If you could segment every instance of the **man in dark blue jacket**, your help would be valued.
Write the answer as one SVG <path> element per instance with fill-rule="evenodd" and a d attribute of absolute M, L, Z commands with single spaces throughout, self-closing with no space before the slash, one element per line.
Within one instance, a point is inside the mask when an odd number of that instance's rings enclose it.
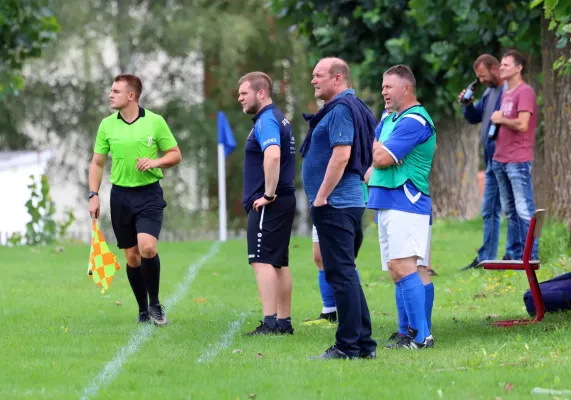
<path fill-rule="evenodd" d="M 362 242 L 361 220 L 365 209 L 365 202 L 362 184 L 366 172 L 372 164 L 373 146 L 377 121 L 366 105 L 355 95 L 355 91 L 350 87 L 350 69 L 343 60 L 336 58 L 326 58 L 319 61 L 313 71 L 312 83 L 316 97 L 324 101 L 324 106 L 314 115 L 305 117 L 309 122 L 309 131 L 300 148 L 302 158 L 302 177 L 305 191 L 310 202 L 311 218 L 317 231 L 326 281 L 333 289 L 338 318 L 338 325 L 335 344 L 316 358 L 325 359 L 376 358 L 377 343 L 371 337 L 372 329 L 369 309 L 356 270 L 355 259 Z"/>
<path fill-rule="evenodd" d="M 501 78 L 499 69 L 500 63 L 496 58 L 488 54 L 483 54 L 477 58 L 473 65 L 474 70 L 480 82 L 487 87 L 481 99 L 473 105 L 473 97 L 468 102 L 463 108 L 463 115 L 470 124 L 481 124 L 480 142 L 484 147 L 484 159 L 486 165 L 484 191 L 481 211 L 484 222 L 483 244 L 478 251 L 477 257 L 467 266 L 463 270 L 474 269 L 482 260 L 496 259 L 498 247 L 502 209 L 500 202 L 500 195 L 497 180 L 491 167 L 495 146 L 495 135 L 499 129 L 492 123 L 490 119 L 493 112 L 500 109 L 502 95 L 505 85 Z M 512 249 L 512 241 L 508 233 L 504 259 L 511 259 Z M 459 103 L 467 90 L 463 90 L 458 97 Z"/>

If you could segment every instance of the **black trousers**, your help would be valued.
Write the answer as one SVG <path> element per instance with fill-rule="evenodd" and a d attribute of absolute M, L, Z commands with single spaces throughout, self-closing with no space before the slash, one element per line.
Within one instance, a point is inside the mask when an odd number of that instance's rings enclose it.
<path fill-rule="evenodd" d="M 358 207 L 337 209 L 329 205 L 321 207 L 311 207 L 311 214 L 312 221 L 317 231 L 326 279 L 333 289 L 338 313 L 338 328 L 336 334 L 336 347 L 351 357 L 356 357 L 361 352 L 371 352 L 376 350 L 377 344 L 371 337 L 371 320 L 367 303 L 355 269 L 355 258 L 363 239 L 361 224 L 364 208 Z"/>

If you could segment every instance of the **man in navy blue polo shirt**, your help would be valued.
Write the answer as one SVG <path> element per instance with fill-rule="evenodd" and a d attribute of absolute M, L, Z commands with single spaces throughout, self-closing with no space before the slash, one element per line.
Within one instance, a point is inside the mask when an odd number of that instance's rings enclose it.
<path fill-rule="evenodd" d="M 355 257 L 362 242 L 361 221 L 365 206 L 362 185 L 366 171 L 372 163 L 372 151 L 376 119 L 364 103 L 355 96 L 354 90 L 350 88 L 350 73 L 347 64 L 338 58 L 321 59 L 314 69 L 312 83 L 317 97 L 326 103 L 317 114 L 309 117 L 309 131 L 300 149 L 303 158 L 302 175 L 305 190 L 310 202 L 312 222 L 318 234 L 326 281 L 333 288 L 338 317 L 338 325 L 335 344 L 318 357 L 323 359 L 374 358 L 376 354 L 376 343 L 371 337 L 371 322 L 367 303 L 355 267 Z"/>
<path fill-rule="evenodd" d="M 246 141 L 243 174 L 243 206 L 248 214 L 247 237 L 248 259 L 254 270 L 263 310 L 263 322 L 247 335 L 293 334 L 294 330 L 291 325 L 291 303 L 292 281 L 289 266 L 289 244 L 296 208 L 296 203 L 294 182 L 296 146 L 290 123 L 272 101 L 272 82 L 268 75 L 261 72 L 250 72 L 239 80 L 239 100 L 245 113 L 254 115 L 254 124 Z"/>

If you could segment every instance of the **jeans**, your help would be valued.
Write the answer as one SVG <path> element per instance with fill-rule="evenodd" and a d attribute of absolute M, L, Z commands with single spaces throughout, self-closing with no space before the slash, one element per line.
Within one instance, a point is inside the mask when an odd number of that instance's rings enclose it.
<path fill-rule="evenodd" d="M 357 357 L 361 353 L 369 353 L 376 350 L 377 343 L 371 338 L 371 321 L 368 306 L 355 267 L 355 259 L 356 251 L 360 246 L 363 239 L 361 233 L 361 221 L 364 211 L 363 207 L 335 208 L 329 205 L 320 207 L 311 207 L 311 217 L 318 234 L 326 280 L 333 289 L 338 316 L 338 326 L 336 334 L 336 348 L 351 357 Z"/>
<path fill-rule="evenodd" d="M 478 251 L 477 260 L 480 262 L 484 260 L 492 260 L 497 259 L 498 247 L 501 223 L 501 213 L 502 209 L 498 184 L 496 177 L 492 168 L 492 160 L 488 160 L 484 181 L 484 190 L 481 211 L 484 223 L 483 232 L 483 243 Z M 514 238 L 508 230 L 505 253 L 510 259 L 514 259 Z"/>
<path fill-rule="evenodd" d="M 512 238 L 512 258 L 515 260 L 521 260 L 523 255 L 527 233 L 529 228 L 530 221 L 535 212 L 535 208 L 531 175 L 531 162 L 513 163 L 503 163 L 493 160 L 492 167 L 499 187 L 501 203 L 507 218 L 508 236 Z M 532 259 L 538 259 L 538 240 L 535 238 L 532 250 Z"/>

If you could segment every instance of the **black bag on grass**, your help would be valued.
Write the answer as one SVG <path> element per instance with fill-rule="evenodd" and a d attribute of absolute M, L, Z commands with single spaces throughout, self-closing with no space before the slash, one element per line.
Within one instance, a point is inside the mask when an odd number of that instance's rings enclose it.
<path fill-rule="evenodd" d="M 547 312 L 553 312 L 571 310 L 571 272 L 570 272 L 539 284 Z M 536 312 L 534 303 L 531 295 L 531 291 L 528 289 L 524 294 L 523 298 L 527 311 L 530 316 L 534 316 Z"/>

